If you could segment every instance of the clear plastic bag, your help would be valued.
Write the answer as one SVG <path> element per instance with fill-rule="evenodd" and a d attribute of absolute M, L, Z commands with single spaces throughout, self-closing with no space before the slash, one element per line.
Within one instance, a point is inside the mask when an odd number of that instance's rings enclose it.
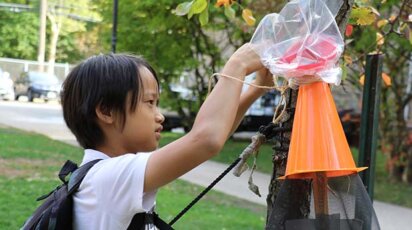
<path fill-rule="evenodd" d="M 279 14 L 273 13 L 265 16 L 258 26 L 251 40 L 252 46 L 257 53 L 261 58 L 264 65 L 275 75 L 284 77 L 289 80 L 289 83 L 292 87 L 297 85 L 306 84 L 317 81 L 322 80 L 328 83 L 339 85 L 341 77 L 341 69 L 336 64 L 343 51 L 344 43 L 338 27 L 335 20 L 335 17 L 342 3 L 341 0 L 334 1 L 316 0 L 293 0 L 285 5 Z"/>

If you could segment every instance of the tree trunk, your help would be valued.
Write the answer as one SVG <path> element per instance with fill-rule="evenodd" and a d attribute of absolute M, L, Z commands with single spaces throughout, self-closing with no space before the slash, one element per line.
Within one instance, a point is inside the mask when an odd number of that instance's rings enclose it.
<path fill-rule="evenodd" d="M 289 146 L 294 117 L 294 111 L 296 104 L 298 91 L 296 90 L 288 89 L 286 99 L 287 112 L 289 116 L 288 118 L 277 125 L 273 130 L 276 131 L 275 138 L 276 142 L 273 146 L 274 151 L 272 160 L 273 164 L 273 168 L 272 177 L 269 186 L 269 193 L 267 199 L 267 216 L 266 229 L 279 229 L 276 224 L 278 224 L 279 216 L 283 214 L 280 212 L 276 212 L 277 208 L 281 211 L 282 207 L 275 207 L 275 201 L 277 196 L 283 183 L 283 181 L 276 179 L 279 177 L 284 175 L 286 167 Z M 308 217 L 310 210 L 310 188 L 311 182 L 309 181 L 300 180 L 287 185 L 287 187 L 292 186 L 294 191 L 301 191 L 298 193 L 294 193 L 294 197 L 290 197 L 291 202 L 296 205 L 301 207 L 296 209 L 298 213 L 291 214 L 296 217 Z M 336 17 L 337 22 L 341 33 L 343 35 L 345 31 L 347 22 L 353 5 L 353 0 L 343 0 L 343 3 Z M 288 190 L 292 188 L 284 188 Z M 280 132 L 279 130 L 285 130 Z"/>
<path fill-rule="evenodd" d="M 48 16 L 51 23 L 51 39 L 49 49 L 48 68 L 48 72 L 50 75 L 54 75 L 54 70 L 56 55 L 57 45 L 60 32 L 61 25 L 61 21 L 59 17 L 60 16 L 51 15 L 49 14 Z"/>
<path fill-rule="evenodd" d="M 285 191 L 299 191 L 299 193 L 294 192 L 290 194 L 288 204 L 296 206 L 300 206 L 300 208 L 294 209 L 298 212 L 294 213 L 289 212 L 283 207 L 276 207 L 275 202 L 278 194 L 285 181 L 276 179 L 285 174 L 286 164 L 293 123 L 295 106 L 296 104 L 298 91 L 296 90 L 288 89 L 286 93 L 286 100 L 285 104 L 287 107 L 286 113 L 287 111 L 286 119 L 273 129 L 277 131 L 274 138 L 278 142 L 273 146 L 274 152 L 272 161 L 273 163 L 273 171 L 271 181 L 269 187 L 269 193 L 267 199 L 267 218 L 266 229 L 283 229 L 283 221 L 285 216 L 293 216 L 297 218 L 302 217 L 307 217 L 310 210 L 310 188 L 311 182 L 307 180 L 299 180 L 291 181 L 282 188 Z"/>

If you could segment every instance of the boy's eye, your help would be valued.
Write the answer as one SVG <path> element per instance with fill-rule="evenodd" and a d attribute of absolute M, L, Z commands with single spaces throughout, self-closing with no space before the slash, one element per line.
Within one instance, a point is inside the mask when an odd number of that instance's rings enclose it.
<path fill-rule="evenodd" d="M 155 100 L 148 100 L 147 102 L 152 105 L 155 105 Z"/>

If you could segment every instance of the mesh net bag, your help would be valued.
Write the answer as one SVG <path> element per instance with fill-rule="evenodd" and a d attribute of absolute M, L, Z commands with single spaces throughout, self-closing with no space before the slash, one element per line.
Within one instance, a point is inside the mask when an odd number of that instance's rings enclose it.
<path fill-rule="evenodd" d="M 321 80 L 338 85 L 340 85 L 341 69 L 335 65 L 343 51 L 344 43 L 338 27 L 335 21 L 335 17 L 342 3 L 340 0 L 335 1 L 313 0 L 293 0 L 285 5 L 279 14 L 274 13 L 267 15 L 262 19 L 255 32 L 251 40 L 252 46 L 257 53 L 261 58 L 262 62 L 271 72 L 274 75 L 285 77 L 289 82 L 291 86 L 310 83 Z"/>
<path fill-rule="evenodd" d="M 379 224 L 370 199 L 358 174 L 353 174 L 347 176 L 328 178 L 326 192 L 328 212 L 321 215 L 316 213 L 314 194 L 316 189 L 313 180 L 293 179 L 285 180 L 279 192 L 274 204 L 274 208 L 268 219 L 267 229 L 288 230 L 380 230 Z M 308 216 L 304 216 L 301 208 L 307 200 L 310 200 L 310 210 Z M 310 190 L 311 198 L 307 199 L 305 191 Z"/>

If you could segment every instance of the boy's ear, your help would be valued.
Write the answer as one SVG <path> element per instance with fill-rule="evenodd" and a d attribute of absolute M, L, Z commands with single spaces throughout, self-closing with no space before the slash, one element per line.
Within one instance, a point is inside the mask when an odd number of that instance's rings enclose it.
<path fill-rule="evenodd" d="M 96 107 L 95 110 L 95 112 L 99 121 L 100 121 L 107 124 L 112 124 L 114 121 L 114 117 L 112 111 L 107 108 L 106 109 L 103 105 L 102 107 L 100 102 Z"/>

